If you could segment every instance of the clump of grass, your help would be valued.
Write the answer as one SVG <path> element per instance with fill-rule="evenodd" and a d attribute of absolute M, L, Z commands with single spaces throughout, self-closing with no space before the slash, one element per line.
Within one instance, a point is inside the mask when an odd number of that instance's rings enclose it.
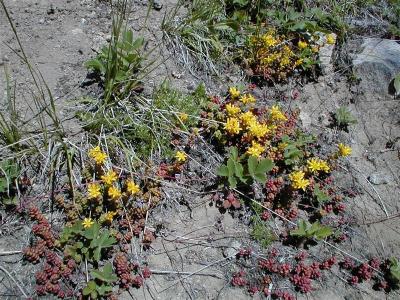
<path fill-rule="evenodd" d="M 97 134 L 103 133 L 104 134 L 113 135 L 127 144 L 131 145 L 135 152 L 137 158 L 143 159 L 156 154 L 161 155 L 168 156 L 172 155 L 171 141 L 174 133 L 178 131 L 188 132 L 191 126 L 197 123 L 197 118 L 192 116 L 198 115 L 203 104 L 207 98 L 203 85 L 201 85 L 191 94 L 186 94 L 172 88 L 166 82 L 157 90 L 153 92 L 152 99 L 139 98 L 135 104 L 128 101 L 119 102 L 121 105 L 110 110 L 102 109 L 91 111 L 82 111 L 78 113 L 78 117 L 83 121 L 85 129 Z M 86 98 L 82 100 L 87 104 L 96 102 L 96 100 Z"/>
<path fill-rule="evenodd" d="M 216 0 L 194 0 L 187 8 L 187 14 L 183 17 L 178 15 L 179 9 L 182 5 L 184 1 L 179 1 L 176 6 L 163 20 L 161 27 L 163 31 L 165 40 L 169 44 L 181 63 L 187 67 L 192 73 L 198 70 L 199 67 L 214 74 L 219 74 L 220 64 L 227 60 L 229 61 L 230 51 L 227 41 L 232 38 L 237 27 L 237 23 L 226 17 L 224 1 Z"/>

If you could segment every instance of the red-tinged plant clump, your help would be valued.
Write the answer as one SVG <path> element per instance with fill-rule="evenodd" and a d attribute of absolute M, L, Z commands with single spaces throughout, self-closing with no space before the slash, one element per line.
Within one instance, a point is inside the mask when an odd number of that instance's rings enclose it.
<path fill-rule="evenodd" d="M 113 287 L 117 286 L 124 290 L 131 287 L 140 288 L 146 279 L 152 275 L 148 267 L 141 268 L 128 260 L 128 256 L 121 251 L 128 252 L 135 237 L 144 248 L 148 248 L 155 239 L 155 234 L 145 226 L 148 212 L 160 202 L 161 198 L 160 185 L 154 181 L 147 179 L 143 182 L 113 168 L 106 167 L 107 154 L 102 151 L 98 146 L 89 151 L 89 156 L 93 162 L 85 174 L 83 179 L 84 185 L 75 190 L 72 197 L 60 194 L 55 197 L 55 205 L 64 212 L 66 224 L 60 231 L 54 231 L 52 227 L 44 215 L 35 207 L 30 208 L 28 214 L 34 223 L 32 227 L 33 240 L 31 245 L 23 250 L 25 260 L 38 264 L 40 268 L 35 274 L 36 288 L 36 296 L 53 296 L 61 299 L 65 297 L 83 299 L 114 298 Z M 176 165 L 182 166 L 187 154 L 178 153 Z M 115 255 L 114 264 L 108 261 Z M 81 287 L 81 283 L 85 282 L 86 286 Z"/>

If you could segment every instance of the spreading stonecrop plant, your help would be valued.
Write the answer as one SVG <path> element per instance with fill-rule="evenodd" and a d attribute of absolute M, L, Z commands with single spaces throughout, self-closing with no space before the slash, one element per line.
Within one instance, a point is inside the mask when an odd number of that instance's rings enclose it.
<path fill-rule="evenodd" d="M 315 137 L 300 129 L 297 125 L 298 111 L 285 111 L 279 104 L 267 105 L 259 104 L 250 89 L 242 91 L 235 87 L 231 87 L 226 98 L 212 97 L 202 114 L 201 127 L 206 139 L 210 140 L 225 158 L 217 172 L 220 188 L 212 198 L 216 206 L 223 210 L 233 212 L 247 208 L 251 211 L 252 236 L 263 248 L 267 248 L 273 241 L 278 239 L 288 245 L 307 249 L 318 242 L 341 243 L 347 239 L 347 227 L 348 221 L 345 203 L 347 194 L 334 184 L 332 173 L 337 167 L 338 160 L 351 155 L 351 148 L 347 145 L 340 143 L 323 152 Z M 319 270 L 328 269 L 337 262 L 334 256 L 321 263 L 312 263 L 315 274 L 309 273 L 309 267 L 302 263 L 297 266 L 292 265 L 278 264 L 274 261 L 260 260 L 254 274 L 248 276 L 243 272 L 234 273 L 232 281 L 233 286 L 246 286 L 251 290 L 256 272 L 260 272 L 264 274 L 289 278 L 294 290 L 308 294 L 312 289 L 311 282 L 320 276 Z M 281 235 L 273 234 L 271 228 L 275 223 L 274 218 L 282 219 Z M 264 290 L 267 296 L 271 294 L 264 281 L 256 283 L 257 291 Z M 277 290 L 276 295 L 280 297 L 281 292 Z M 238 257 L 245 257 L 238 252 Z"/>
<path fill-rule="evenodd" d="M 335 44 L 335 40 L 331 34 L 326 35 L 308 32 L 304 33 L 292 32 L 280 33 L 274 28 L 270 28 L 259 32 L 249 37 L 246 58 L 247 56 L 247 62 L 254 76 L 259 76 L 268 81 L 284 81 L 296 71 L 300 72 L 303 71 L 315 74 L 318 66 L 318 56 L 320 48 L 326 43 L 331 44 Z"/>
<path fill-rule="evenodd" d="M 75 189 L 74 197 L 67 193 L 56 195 L 55 206 L 63 211 L 65 219 L 65 226 L 59 231 L 55 230 L 44 215 L 35 207 L 29 208 L 29 215 L 36 224 L 31 227 L 34 237 L 30 246 L 24 249 L 24 258 L 28 261 L 41 264 L 42 269 L 35 274 L 37 296 L 54 296 L 62 299 L 66 297 L 75 297 L 87 299 L 109 298 L 114 299 L 121 289 L 138 288 L 142 285 L 145 279 L 150 277 L 151 271 L 145 266 L 140 266 L 138 262 L 130 262 L 127 257 L 133 240 L 135 239 L 146 249 L 155 239 L 155 233 L 145 226 L 145 220 L 149 210 L 156 206 L 162 198 L 159 184 L 149 179 L 141 179 L 109 167 L 110 160 L 109 155 L 102 150 L 99 145 L 89 150 L 88 155 L 90 159 L 89 166 L 83 172 L 83 186 Z M 182 162 L 183 155 L 178 155 Z M 110 263 L 113 256 L 115 261 Z"/>

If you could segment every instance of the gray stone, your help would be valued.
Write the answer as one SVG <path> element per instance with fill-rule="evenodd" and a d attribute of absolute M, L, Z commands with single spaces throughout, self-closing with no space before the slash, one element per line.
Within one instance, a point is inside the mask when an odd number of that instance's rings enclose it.
<path fill-rule="evenodd" d="M 232 241 L 224 251 L 224 253 L 223 253 L 225 257 L 229 257 L 233 258 L 239 250 L 241 247 L 241 243 L 239 241 L 235 240 L 233 241 Z"/>
<path fill-rule="evenodd" d="M 376 96 L 381 95 L 387 95 L 389 90 L 389 85 L 392 80 L 400 71 L 400 45 L 394 40 L 374 38 L 366 38 L 361 46 L 362 50 L 360 53 L 356 54 L 353 60 L 353 70 L 356 76 L 361 79 L 360 85 L 361 91 L 368 95 L 375 94 Z"/>
<path fill-rule="evenodd" d="M 156 10 L 161 10 L 163 6 L 163 3 L 162 5 L 161 0 L 153 0 L 153 8 Z"/>
<path fill-rule="evenodd" d="M 71 33 L 74 35 L 78 35 L 83 34 L 83 30 L 80 28 L 76 28 L 72 30 L 71 29 Z"/>
<path fill-rule="evenodd" d="M 376 173 L 372 173 L 368 178 L 368 179 L 372 184 L 377 185 L 384 184 L 388 184 L 391 180 L 390 176 L 389 175 L 377 172 Z"/>

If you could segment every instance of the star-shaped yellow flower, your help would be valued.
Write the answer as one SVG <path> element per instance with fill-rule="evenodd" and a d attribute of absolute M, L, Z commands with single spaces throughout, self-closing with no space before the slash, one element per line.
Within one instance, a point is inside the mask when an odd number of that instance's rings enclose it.
<path fill-rule="evenodd" d="M 228 118 L 224 127 L 224 128 L 228 133 L 232 135 L 234 134 L 238 134 L 240 131 L 241 130 L 239 120 L 236 118 Z"/>
<path fill-rule="evenodd" d="M 185 162 L 187 159 L 187 154 L 185 152 L 181 151 L 177 151 L 175 157 L 178 162 Z"/>
<path fill-rule="evenodd" d="M 112 170 L 108 170 L 106 174 L 102 175 L 101 178 L 106 185 L 110 185 L 114 183 L 118 178 L 117 174 Z"/>
<path fill-rule="evenodd" d="M 101 188 L 99 184 L 94 183 L 90 183 L 89 185 L 88 183 L 88 198 L 91 199 L 95 199 L 101 196 Z"/>
<path fill-rule="evenodd" d="M 338 155 L 344 157 L 351 155 L 352 151 L 351 147 L 347 146 L 342 143 L 341 142 L 338 146 Z"/>
<path fill-rule="evenodd" d="M 240 95 L 240 91 L 235 87 L 230 87 L 229 89 L 229 93 L 232 99 L 235 99 L 239 97 Z"/>
<path fill-rule="evenodd" d="M 115 201 L 119 199 L 121 196 L 122 195 L 120 190 L 116 187 L 115 186 L 111 186 L 108 190 L 108 195 L 111 199 Z"/>
<path fill-rule="evenodd" d="M 126 184 L 127 184 L 127 190 L 129 194 L 133 195 L 137 194 L 140 190 L 139 184 L 138 186 L 133 180 L 128 180 Z"/>
<path fill-rule="evenodd" d="M 99 146 L 97 146 L 93 148 L 89 151 L 89 157 L 93 159 L 96 163 L 96 164 L 100 165 L 104 163 L 108 156 L 107 155 L 107 154 L 102 151 L 101 150 Z"/>
<path fill-rule="evenodd" d="M 82 222 L 83 227 L 86 229 L 91 227 L 94 223 L 94 221 L 90 218 L 85 218 Z"/>

